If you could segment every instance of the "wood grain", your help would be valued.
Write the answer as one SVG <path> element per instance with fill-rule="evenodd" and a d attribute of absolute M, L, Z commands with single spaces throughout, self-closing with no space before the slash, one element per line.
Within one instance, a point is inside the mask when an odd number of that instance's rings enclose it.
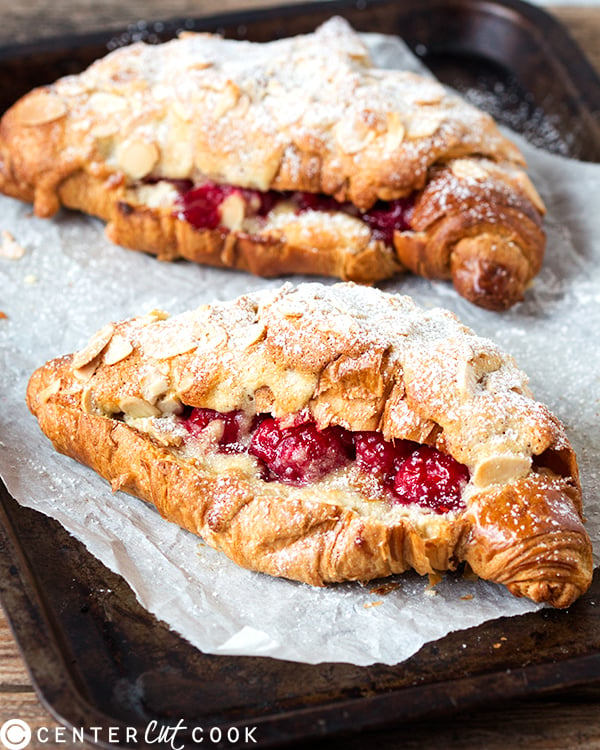
<path fill-rule="evenodd" d="M 571 36 L 579 45 L 596 70 L 600 72 L 600 6 L 584 8 L 580 7 L 557 7 L 551 9 L 554 16 L 558 18 L 568 30 Z"/>
<path fill-rule="evenodd" d="M 367 746 L 387 750 L 441 750 L 517 750 L 523 747 L 532 750 L 600 750 L 600 674 L 598 683 L 570 693 L 561 693 L 544 699 L 528 700 L 475 712 L 469 712 L 443 719 L 406 725 L 398 730 L 370 734 L 368 738 L 356 736 L 311 746 L 331 750 L 361 750 Z M 0 0 L 0 46 L 77 32 L 121 28 L 142 18 L 150 21 L 211 12 L 211 6 L 221 11 L 243 7 L 243 0 L 219 0 L 218 4 L 211 5 L 212 0 L 171 0 L 167 4 L 156 0 L 105 0 L 99 4 L 84 0 L 29 0 L 25 4 Z M 38 700 L 4 614 L 0 609 L 0 725 L 9 718 L 20 718 L 28 722 L 34 732 L 34 738 L 28 747 L 38 750 L 54 747 L 67 748 L 88 746 L 67 742 L 40 742 L 35 737 L 36 729 L 60 727 Z M 600 5 L 591 7 L 553 7 L 549 10 L 564 24 L 600 73 Z M 253 0 L 252 7 L 274 6 L 274 0 Z M 42 16 L 44 24 L 37 22 Z"/>

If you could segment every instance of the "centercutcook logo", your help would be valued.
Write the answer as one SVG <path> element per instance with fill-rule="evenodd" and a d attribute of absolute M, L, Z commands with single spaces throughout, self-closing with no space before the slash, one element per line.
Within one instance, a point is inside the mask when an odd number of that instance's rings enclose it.
<path fill-rule="evenodd" d="M 117 745 L 123 743 L 133 747 L 141 741 L 145 745 L 154 745 L 172 750 L 184 750 L 183 733 L 190 730 L 189 735 L 193 744 L 198 745 L 222 744 L 227 747 L 258 744 L 256 733 L 257 727 L 250 726 L 222 728 L 217 726 L 206 728 L 197 726 L 189 728 L 181 719 L 175 724 L 164 725 L 156 721 L 150 721 L 143 731 L 135 727 L 110 726 L 106 727 L 97 726 L 68 728 L 63 726 L 51 727 L 38 727 L 34 734 L 26 721 L 19 719 L 8 719 L 0 728 L 0 745 L 8 750 L 24 750 L 34 738 L 38 744 L 52 746 L 53 744 L 60 745 L 70 742 L 73 744 L 82 743 L 91 738 L 95 743 L 102 739 L 107 743 Z"/>
<path fill-rule="evenodd" d="M 21 750 L 29 744 L 32 734 L 30 727 L 25 721 L 18 719 L 9 719 L 4 723 L 0 729 L 0 741 L 7 750 Z"/>

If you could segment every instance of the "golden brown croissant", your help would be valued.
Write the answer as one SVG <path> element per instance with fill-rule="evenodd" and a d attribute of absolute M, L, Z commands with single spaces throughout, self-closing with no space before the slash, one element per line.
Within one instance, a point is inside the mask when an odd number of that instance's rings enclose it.
<path fill-rule="evenodd" d="M 582 524 L 582 500 L 576 458 L 559 421 L 530 395 L 523 372 L 489 340 L 478 337 L 444 309 L 420 310 L 411 299 L 348 283 L 325 286 L 315 283 L 246 295 L 230 303 L 216 303 L 173 317 L 157 312 L 102 328 L 83 351 L 50 361 L 32 375 L 27 394 L 29 406 L 56 449 L 93 468 L 113 485 L 153 504 L 167 518 L 196 533 L 244 567 L 317 585 L 344 580 L 370 580 L 413 568 L 421 574 L 453 570 L 465 561 L 479 577 L 505 584 L 513 594 L 565 608 L 589 587 L 592 573 L 591 544 Z"/>
<path fill-rule="evenodd" d="M 322 274 L 369 284 L 407 270 L 435 279 L 452 279 L 460 293 L 481 306 L 503 310 L 522 298 L 525 288 L 540 269 L 546 240 L 540 222 L 545 208 L 523 169 L 524 161 L 517 147 L 501 134 L 492 119 L 430 79 L 412 73 L 373 67 L 361 38 L 341 19 L 335 17 L 312 34 L 260 44 L 227 40 L 207 34 L 189 34 L 161 45 L 136 44 L 113 52 L 81 74 L 32 91 L 7 111 L 0 124 L 0 192 L 34 203 L 36 215 L 51 216 L 62 205 L 104 218 L 109 238 L 125 246 L 153 253 L 166 260 L 182 257 L 199 263 L 240 268 L 265 277 L 291 273 Z"/>

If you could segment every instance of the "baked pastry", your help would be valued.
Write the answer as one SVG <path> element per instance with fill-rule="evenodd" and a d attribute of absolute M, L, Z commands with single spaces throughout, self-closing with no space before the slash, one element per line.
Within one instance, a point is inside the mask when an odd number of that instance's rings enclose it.
<path fill-rule="evenodd" d="M 294 273 L 326 275 L 369 284 L 406 270 L 434 279 L 452 279 L 459 292 L 474 303 L 499 311 L 515 303 L 541 267 L 545 238 L 540 221 L 545 207 L 525 173 L 522 154 L 498 129 L 490 117 L 447 91 L 436 81 L 407 72 L 373 67 L 361 38 L 341 18 L 334 18 L 311 34 L 262 44 L 227 40 L 207 34 L 188 34 L 161 45 L 136 44 L 114 51 L 82 73 L 32 91 L 7 111 L 0 124 L 0 192 L 34 203 L 36 215 L 49 217 L 62 205 L 105 219 L 109 239 L 124 246 L 153 253 L 165 261 L 181 257 L 204 264 L 239 268 L 265 277 Z"/>
<path fill-rule="evenodd" d="M 424 575 L 453 570 L 465 561 L 478 576 L 506 585 L 513 594 L 565 608 L 589 587 L 592 573 L 591 545 L 582 522 L 582 503 L 576 458 L 559 421 L 530 396 L 524 374 L 495 345 L 471 332 L 446 310 L 421 310 L 407 297 L 389 295 L 374 288 L 345 283 L 326 286 L 315 283 L 250 294 L 229 303 L 216 303 L 173 317 L 156 312 L 103 328 L 81 352 L 50 361 L 33 374 L 27 392 L 28 405 L 56 449 L 93 468 L 117 489 L 127 491 L 155 505 L 163 516 L 198 534 L 241 566 L 319 586 L 329 582 L 380 578 L 412 568 Z"/>

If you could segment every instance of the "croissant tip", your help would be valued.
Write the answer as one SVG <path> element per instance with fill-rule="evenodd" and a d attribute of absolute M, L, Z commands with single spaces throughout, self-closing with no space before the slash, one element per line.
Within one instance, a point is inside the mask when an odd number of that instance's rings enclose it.
<path fill-rule="evenodd" d="M 589 588 L 589 582 L 578 584 L 570 582 L 552 581 L 527 581 L 507 585 L 512 594 L 518 597 L 526 597 L 537 603 L 547 604 L 557 609 L 566 609 L 572 605 Z"/>
<path fill-rule="evenodd" d="M 480 307 L 494 311 L 505 311 L 524 298 L 524 286 L 509 267 L 480 258 L 472 257 L 453 267 L 453 282 L 456 289 L 462 296 Z"/>

